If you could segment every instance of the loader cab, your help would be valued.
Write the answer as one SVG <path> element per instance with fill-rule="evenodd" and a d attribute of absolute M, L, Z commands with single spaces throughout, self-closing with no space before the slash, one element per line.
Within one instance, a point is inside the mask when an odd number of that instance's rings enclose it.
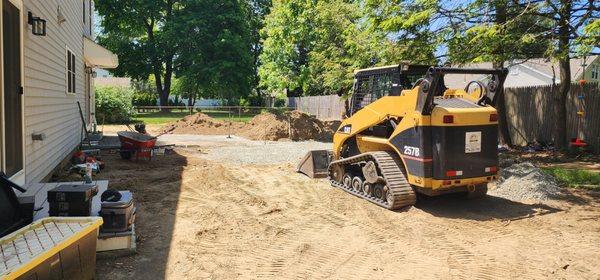
<path fill-rule="evenodd" d="M 352 96 L 350 105 L 347 109 L 346 116 L 350 117 L 356 112 L 384 96 L 393 95 L 400 95 L 403 90 L 412 89 L 418 81 L 426 75 L 431 66 L 421 65 L 398 64 L 397 65 L 364 69 L 355 71 L 355 76 Z"/>

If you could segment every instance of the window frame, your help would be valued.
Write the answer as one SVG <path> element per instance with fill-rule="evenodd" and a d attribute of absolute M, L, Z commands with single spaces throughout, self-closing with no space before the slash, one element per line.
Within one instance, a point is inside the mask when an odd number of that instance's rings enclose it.
<path fill-rule="evenodd" d="M 76 56 L 70 48 L 66 47 L 65 56 L 65 90 L 66 94 L 70 95 L 74 95 L 77 93 L 76 78 Z"/>

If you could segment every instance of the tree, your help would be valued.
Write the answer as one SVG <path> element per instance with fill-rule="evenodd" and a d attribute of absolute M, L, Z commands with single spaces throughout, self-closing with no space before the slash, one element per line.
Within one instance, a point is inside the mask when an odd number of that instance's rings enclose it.
<path fill-rule="evenodd" d="M 366 0 L 366 8 L 368 19 L 372 22 L 374 30 L 380 30 L 386 33 L 387 37 L 392 39 L 395 46 L 394 51 L 394 55 L 401 60 L 417 64 L 428 64 L 433 65 L 437 64 L 438 60 L 435 55 L 436 50 L 439 45 L 439 38 L 436 36 L 433 24 L 436 21 L 437 1 L 433 0 L 418 0 L 414 1 L 396 0 Z"/>
<path fill-rule="evenodd" d="M 271 92 L 283 93 L 287 89 L 293 95 L 347 94 L 352 85 L 354 69 L 398 62 L 402 59 L 397 53 L 395 44 L 391 43 L 386 32 L 374 27 L 367 19 L 363 1 L 341 0 L 275 0 L 270 15 L 265 18 L 265 26 L 261 32 L 264 44 L 264 50 L 260 57 L 262 64 L 259 70 L 261 85 Z"/>
<path fill-rule="evenodd" d="M 578 54 L 578 50 L 585 49 L 590 50 L 598 46 L 598 37 L 593 38 L 589 36 L 594 34 L 600 13 L 600 8 L 596 2 L 591 0 L 586 1 L 557 0 L 553 1 L 513 1 L 526 11 L 525 15 L 532 15 L 543 18 L 552 23 L 548 26 L 535 24 L 543 30 L 536 34 L 536 38 L 549 39 L 547 53 L 559 63 L 560 83 L 558 90 L 553 93 L 554 115 L 557 121 L 554 122 L 554 135 L 555 145 L 559 148 L 567 147 L 569 139 L 566 128 L 567 112 L 566 104 L 572 81 L 571 76 L 570 59 Z"/>
<path fill-rule="evenodd" d="M 260 84 L 272 92 L 283 92 L 286 88 L 297 94 L 301 94 L 303 90 L 307 89 L 307 81 L 310 76 L 308 66 L 309 53 L 312 49 L 314 42 L 314 17 L 316 0 L 274 0 L 270 14 L 265 18 L 264 27 L 260 32 L 263 39 L 263 51 L 260 56 L 262 64 L 259 70 Z"/>
<path fill-rule="evenodd" d="M 554 114 L 558 121 L 554 122 L 555 145 L 559 148 L 564 148 L 568 142 L 566 131 L 566 102 L 571 82 L 571 72 L 569 60 L 580 53 L 592 53 L 598 48 L 600 23 L 598 22 L 600 8 L 593 0 L 493 0 L 451 1 L 445 2 L 434 0 L 366 0 L 372 19 L 382 28 L 398 36 L 398 42 L 406 47 L 406 53 L 416 50 L 429 49 L 437 54 L 437 58 L 448 58 L 449 62 L 492 61 L 496 67 L 502 65 L 505 61 L 516 58 L 530 58 L 550 55 L 559 65 L 561 83 L 558 90 L 554 92 Z M 410 57 L 423 58 L 418 54 L 414 54 Z M 503 128 L 506 140 L 506 127 Z M 420 54 L 427 55 L 427 51 Z"/>
<path fill-rule="evenodd" d="M 309 67 L 310 78 L 307 82 L 310 89 L 307 94 L 348 94 L 353 84 L 353 74 L 354 70 L 375 65 L 389 64 L 400 61 L 400 57 L 393 57 L 392 45 L 386 37 L 386 33 L 372 27 L 365 17 L 364 10 L 359 1 L 332 0 L 328 1 L 320 1 L 316 4 L 314 21 L 315 25 L 313 49 L 309 52 Z"/>
<path fill-rule="evenodd" d="M 180 52 L 176 60 L 178 67 L 178 76 L 185 76 L 187 81 L 193 81 L 199 88 L 199 92 L 207 97 L 218 96 L 224 99 L 231 100 L 235 97 L 246 96 L 251 92 L 253 69 L 252 42 L 248 15 L 250 11 L 247 1 L 237 0 L 224 0 L 220 1 L 204 0 L 185 0 L 185 9 L 178 10 L 175 15 L 180 19 L 176 28 L 178 37 L 182 37 Z"/>
<path fill-rule="evenodd" d="M 447 23 L 444 31 L 440 34 L 448 46 L 448 61 L 454 64 L 462 64 L 472 62 L 492 62 L 494 68 L 504 67 L 506 62 L 518 59 L 524 61 L 530 58 L 542 57 L 546 50 L 549 40 L 540 40 L 535 38 L 536 34 L 541 31 L 543 27 L 547 28 L 550 24 L 543 18 L 532 16 L 522 16 L 524 11 L 520 6 L 506 0 L 489 0 L 483 1 L 464 2 L 462 6 L 456 6 L 448 8 L 442 5 L 438 7 L 438 12 Z M 504 144 L 512 145 L 506 115 L 504 93 L 503 91 L 499 93 L 497 107 L 499 115 L 500 139 Z"/>
<path fill-rule="evenodd" d="M 256 92 L 256 97 L 261 98 L 260 76 L 259 71 L 261 64 L 260 56 L 263 50 L 263 45 L 261 41 L 261 37 L 260 30 L 264 28 L 266 16 L 269 14 L 272 6 L 272 0 L 248 0 L 249 2 L 250 11 L 248 21 L 250 23 L 251 37 L 251 42 L 252 46 L 251 49 L 253 60 L 253 76 L 252 85 Z"/>
<path fill-rule="evenodd" d="M 99 37 L 100 42 L 119 55 L 120 59 L 120 66 L 113 72 L 120 76 L 126 75 L 135 79 L 146 79 L 153 74 L 161 105 L 166 106 L 168 102 L 174 69 L 174 61 L 177 54 L 181 37 L 175 36 L 172 27 L 179 18 L 173 17 L 174 12 L 181 8 L 181 1 L 177 0 L 104 0 L 97 1 L 95 6 L 101 18 L 102 31 Z"/>

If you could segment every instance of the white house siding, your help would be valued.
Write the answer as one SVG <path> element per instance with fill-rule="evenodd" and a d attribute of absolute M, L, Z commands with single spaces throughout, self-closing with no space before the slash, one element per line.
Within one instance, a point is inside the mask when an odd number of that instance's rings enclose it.
<path fill-rule="evenodd" d="M 85 67 L 83 59 L 83 39 L 84 29 L 82 1 L 70 0 L 24 0 L 25 16 L 23 25 L 25 29 L 24 42 L 24 66 L 25 78 L 24 82 L 25 92 L 24 98 L 25 144 L 25 173 L 26 183 L 41 181 L 45 177 L 79 144 L 81 135 L 81 122 L 77 108 L 76 101 L 80 101 L 84 110 L 84 87 Z M 66 46 L 76 55 L 76 94 L 66 94 Z M 46 37 L 34 36 L 26 22 L 28 10 L 39 17 L 47 20 L 47 33 Z M 31 141 L 32 133 L 44 133 L 46 137 L 44 141 Z M 66 21 L 60 24 L 57 19 L 59 6 Z"/>

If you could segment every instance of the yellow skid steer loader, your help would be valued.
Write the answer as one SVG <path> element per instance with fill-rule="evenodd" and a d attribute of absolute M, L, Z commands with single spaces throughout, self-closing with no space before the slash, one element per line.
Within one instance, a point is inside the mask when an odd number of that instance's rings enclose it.
<path fill-rule="evenodd" d="M 416 204 L 416 192 L 431 196 L 461 191 L 472 197 L 484 196 L 487 192 L 487 183 L 497 179 L 498 165 L 498 114 L 494 107 L 508 72 L 507 69 L 466 69 L 422 66 L 405 64 L 356 71 L 352 99 L 344 120 L 333 137 L 333 150 L 312 151 L 305 156 L 298 166 L 298 171 L 312 177 L 329 177 L 332 185 L 388 209 L 396 209 Z M 464 88 L 448 88 L 445 81 L 454 75 L 478 78 L 467 83 Z"/>

